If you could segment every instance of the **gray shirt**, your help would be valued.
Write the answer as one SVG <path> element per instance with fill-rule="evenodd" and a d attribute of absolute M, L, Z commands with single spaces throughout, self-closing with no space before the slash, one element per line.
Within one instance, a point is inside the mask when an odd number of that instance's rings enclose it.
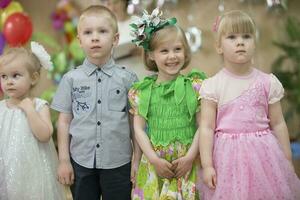
<path fill-rule="evenodd" d="M 73 160 L 80 165 L 89 168 L 93 167 L 107 169 L 118 167 L 130 162 L 132 153 L 130 132 L 128 116 L 128 102 L 127 93 L 133 82 L 137 81 L 137 75 L 124 67 L 116 65 L 112 59 L 100 68 L 85 59 L 84 63 L 80 66 L 70 71 L 64 75 L 58 87 L 52 102 L 51 108 L 62 113 L 69 113 L 73 115 L 69 130 L 71 136 L 70 145 L 70 153 Z"/>

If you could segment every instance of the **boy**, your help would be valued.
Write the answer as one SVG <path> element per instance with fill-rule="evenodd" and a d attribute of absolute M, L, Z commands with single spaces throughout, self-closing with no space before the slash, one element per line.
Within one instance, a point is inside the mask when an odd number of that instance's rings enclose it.
<path fill-rule="evenodd" d="M 77 29 L 79 42 L 86 55 L 86 57 L 82 65 L 65 74 L 59 85 L 53 100 L 51 107 L 55 110 L 59 112 L 58 124 L 58 143 L 59 157 L 58 178 L 61 183 L 67 185 L 71 185 L 71 191 L 74 200 L 99 200 L 101 196 L 103 200 L 115 200 L 130 199 L 131 187 L 130 177 L 132 148 L 131 143 L 130 128 L 128 116 L 128 108 L 127 93 L 133 82 L 137 81 L 137 76 L 132 72 L 115 64 L 111 56 L 112 49 L 118 44 L 119 37 L 116 17 L 110 10 L 102 6 L 89 6 L 80 16 Z M 137 143 L 133 140 L 134 147 Z"/>

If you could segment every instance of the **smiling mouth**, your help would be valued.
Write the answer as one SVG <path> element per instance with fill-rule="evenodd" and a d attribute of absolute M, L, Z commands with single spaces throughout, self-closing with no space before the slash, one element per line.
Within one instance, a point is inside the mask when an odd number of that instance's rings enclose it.
<path fill-rule="evenodd" d="M 246 51 L 244 50 L 240 50 L 236 51 L 236 53 L 246 53 Z"/>

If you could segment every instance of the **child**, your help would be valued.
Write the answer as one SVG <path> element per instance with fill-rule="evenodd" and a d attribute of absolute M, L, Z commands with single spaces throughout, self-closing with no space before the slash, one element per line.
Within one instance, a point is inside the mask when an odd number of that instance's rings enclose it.
<path fill-rule="evenodd" d="M 62 187 L 56 179 L 57 156 L 54 144 L 51 138 L 53 130 L 50 118 L 48 103 L 41 99 L 30 96 L 31 89 L 35 86 L 39 79 L 41 67 L 47 67 L 51 66 L 50 57 L 39 43 L 32 42 L 30 51 L 22 47 L 8 49 L 0 58 L 1 87 L 7 99 L 0 101 L 0 177 L 0 199 L 7 200 L 25 199 L 36 200 L 61 200 L 65 199 Z"/>
<path fill-rule="evenodd" d="M 132 72 L 123 67 L 115 64 L 111 56 L 112 49 L 117 45 L 119 36 L 118 32 L 116 19 L 113 13 L 107 8 L 103 6 L 90 6 L 81 14 L 78 25 L 78 37 L 80 44 L 86 55 L 86 58 L 82 65 L 65 74 L 60 83 L 53 100 L 51 107 L 60 112 L 58 120 L 58 139 L 59 159 L 58 176 L 61 183 L 67 185 L 71 185 L 71 192 L 75 200 L 99 200 L 101 196 L 103 200 L 122 199 L 126 200 L 130 199 L 131 189 L 130 175 L 132 151 L 130 129 L 128 115 L 128 108 L 127 93 L 133 82 L 137 81 L 137 76 Z"/>
<path fill-rule="evenodd" d="M 144 58 L 145 64 L 148 69 L 157 73 L 157 75 L 146 77 L 144 80 L 134 84 L 129 93 L 129 99 L 133 108 L 131 111 L 134 116 L 134 128 L 137 141 L 143 152 L 143 155 L 138 169 L 136 183 L 133 193 L 133 200 L 142 199 L 190 199 L 188 200 L 199 199 L 195 186 L 197 174 L 197 167 L 199 163 L 198 152 L 198 142 L 197 123 L 199 120 L 199 109 L 198 92 L 202 81 L 205 77 L 205 73 L 193 72 L 186 76 L 179 74 L 190 62 L 191 54 L 185 35 L 181 28 L 176 25 L 176 18 L 166 20 L 161 18 L 161 14 L 158 9 L 155 9 L 150 16 L 145 12 L 142 18 L 138 19 L 137 23 L 131 25 L 135 30 L 136 38 L 134 41 L 138 45 L 144 48 Z"/>
<path fill-rule="evenodd" d="M 206 185 L 202 183 L 200 188 L 203 193 L 203 199 L 257 200 L 262 199 L 279 200 L 286 199 L 293 200 L 300 199 L 300 182 L 295 173 L 292 166 L 290 145 L 287 127 L 284 120 L 280 104 L 280 100 L 283 96 L 284 91 L 280 82 L 273 74 L 266 74 L 254 68 L 252 60 L 255 52 L 255 26 L 251 18 L 246 14 L 240 11 L 231 11 L 226 13 L 216 22 L 217 40 L 217 53 L 223 57 L 224 65 L 223 69 L 214 76 L 204 82 L 200 92 L 202 98 L 201 103 L 200 152 L 203 171 L 203 180 Z"/>

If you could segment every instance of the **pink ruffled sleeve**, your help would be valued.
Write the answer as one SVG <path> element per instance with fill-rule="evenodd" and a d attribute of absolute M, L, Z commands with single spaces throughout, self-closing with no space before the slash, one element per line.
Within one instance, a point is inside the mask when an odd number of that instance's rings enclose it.
<path fill-rule="evenodd" d="M 284 94 L 284 89 L 281 83 L 275 75 L 271 74 L 270 77 L 271 78 L 270 83 L 272 84 L 270 84 L 269 101 L 268 103 L 271 104 L 275 103 L 279 101 L 283 98 Z"/>
<path fill-rule="evenodd" d="M 129 112 L 134 115 L 137 115 L 138 113 L 138 90 L 134 88 L 131 88 L 128 93 L 128 97 L 130 105 L 130 107 Z"/>
<path fill-rule="evenodd" d="M 217 103 L 218 101 L 217 91 L 215 86 L 218 85 L 213 83 L 214 81 L 214 79 L 210 78 L 205 80 L 204 81 L 200 89 L 200 98 L 202 98 L 213 101 Z"/>

